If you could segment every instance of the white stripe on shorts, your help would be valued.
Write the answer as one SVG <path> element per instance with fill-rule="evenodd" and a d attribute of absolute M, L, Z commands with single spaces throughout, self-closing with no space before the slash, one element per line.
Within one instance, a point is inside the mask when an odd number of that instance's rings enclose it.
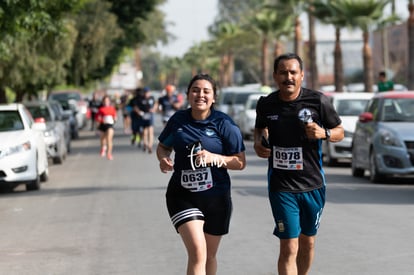
<path fill-rule="evenodd" d="M 174 226 L 181 221 L 188 218 L 189 217 L 195 217 L 199 216 L 204 217 L 203 213 L 197 208 L 190 208 L 177 213 L 171 217 L 172 223 L 173 221 Z"/>

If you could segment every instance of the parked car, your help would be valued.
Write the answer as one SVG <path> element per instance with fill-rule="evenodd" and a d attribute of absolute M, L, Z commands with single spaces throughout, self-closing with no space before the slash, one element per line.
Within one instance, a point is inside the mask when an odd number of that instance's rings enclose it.
<path fill-rule="evenodd" d="M 48 180 L 49 173 L 46 146 L 43 136 L 43 131 L 46 127 L 44 122 L 40 122 L 34 121 L 29 111 L 25 108 L 23 104 L 4 104 L 0 105 L 0 184 L 4 184 L 11 188 L 13 188 L 20 184 L 25 184 L 27 190 L 36 190 L 40 189 L 40 182 Z"/>
<path fill-rule="evenodd" d="M 260 97 L 265 95 L 262 93 L 253 93 L 255 94 L 250 94 L 247 99 L 243 109 L 240 113 L 239 124 L 240 129 L 242 134 L 245 139 L 248 139 L 252 137 L 254 133 L 254 129 L 256 116 L 256 108 L 257 102 Z"/>
<path fill-rule="evenodd" d="M 333 93 L 325 93 L 331 100 L 342 121 L 342 124 L 344 128 L 344 139 L 339 142 L 330 142 L 326 140 L 323 141 L 322 145 L 323 161 L 329 166 L 335 165 L 340 161 L 350 161 L 352 158 L 352 140 L 358 116 L 364 111 L 369 100 L 373 97 L 374 93 L 353 93 L 335 92 Z"/>
<path fill-rule="evenodd" d="M 344 91 L 352 93 L 357 92 L 365 92 L 365 87 L 364 83 L 350 83 L 347 85 L 346 86 Z M 402 84 L 396 83 L 394 83 L 394 91 L 406 91 L 408 90 L 406 86 Z M 378 92 L 378 88 L 377 84 L 375 84 L 371 87 L 373 88 L 373 92 L 376 93 Z"/>
<path fill-rule="evenodd" d="M 237 124 L 238 119 L 239 111 L 243 106 L 247 98 L 248 94 L 257 93 L 262 92 L 262 86 L 256 82 L 252 84 L 246 84 L 242 86 L 232 86 L 223 88 L 219 91 L 217 101 L 216 100 L 217 109 L 223 112 L 232 116 L 235 115 L 238 117 L 233 118 Z M 238 95 L 242 93 L 245 95 Z"/>
<path fill-rule="evenodd" d="M 68 154 L 71 150 L 71 142 L 73 138 L 74 140 L 74 133 L 73 135 L 74 128 L 71 124 L 76 124 L 76 119 L 73 114 L 72 112 L 66 111 L 63 108 L 60 102 L 52 100 L 47 101 L 55 114 L 57 120 L 62 122 L 64 125 L 65 131 L 64 129 L 66 144 Z M 75 131 L 78 131 L 77 127 Z"/>
<path fill-rule="evenodd" d="M 81 129 L 85 127 L 87 123 L 88 119 L 88 115 L 90 115 L 88 108 L 88 102 L 84 98 L 83 94 L 78 91 L 75 90 L 71 91 L 52 91 L 47 99 L 52 100 L 56 100 L 60 102 L 64 107 L 67 106 L 69 107 L 70 101 L 74 102 L 76 107 L 75 113 L 77 121 L 78 127 Z"/>
<path fill-rule="evenodd" d="M 414 91 L 398 92 L 393 92 L 384 92 L 376 94 L 367 105 L 365 112 L 360 115 L 353 138 L 352 163 L 352 175 L 356 177 L 363 177 L 366 169 L 369 171 L 369 177 L 372 182 L 380 182 L 391 176 L 401 176 L 414 175 Z"/>
<path fill-rule="evenodd" d="M 240 112 L 243 111 L 246 102 L 249 96 L 252 94 L 260 93 L 260 88 L 255 89 L 255 88 L 243 89 L 236 92 L 233 96 L 231 106 L 230 104 L 228 113 L 232 118 L 237 125 L 241 124 L 240 123 Z"/>
<path fill-rule="evenodd" d="M 78 121 L 76 118 L 77 109 L 76 104 L 73 100 L 58 102 L 62 109 L 61 111 L 59 107 L 57 104 L 54 104 L 55 100 L 47 100 L 51 102 L 52 102 L 52 108 L 53 108 L 59 112 L 62 112 L 64 118 L 68 119 L 69 120 L 70 130 L 71 139 L 78 139 L 79 137 L 79 130 Z"/>
<path fill-rule="evenodd" d="M 236 93 L 235 88 L 236 87 L 228 87 L 221 89 L 218 94 L 217 103 L 216 101 L 217 110 L 221 111 L 227 114 L 228 114 L 229 108 L 229 107 L 231 104 L 233 95 Z"/>
<path fill-rule="evenodd" d="M 25 102 L 24 104 L 31 114 L 33 118 L 38 119 L 44 119 L 46 125 L 46 129 L 43 132 L 44 137 L 46 145 L 48 158 L 52 160 L 54 164 L 62 164 L 65 159 L 67 155 L 67 144 L 65 135 L 66 127 L 64 122 L 58 120 L 56 115 L 48 101 L 32 101 L 30 102 Z"/>

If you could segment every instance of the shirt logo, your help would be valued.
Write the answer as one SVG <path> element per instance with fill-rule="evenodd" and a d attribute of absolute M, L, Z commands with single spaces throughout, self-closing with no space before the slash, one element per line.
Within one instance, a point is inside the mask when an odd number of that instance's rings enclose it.
<path fill-rule="evenodd" d="M 207 136 L 213 136 L 214 135 L 214 131 L 210 129 L 207 129 L 205 132 Z"/>
<path fill-rule="evenodd" d="M 300 120 L 305 123 L 309 123 L 313 122 L 312 115 L 312 114 L 311 110 L 307 109 L 308 108 L 304 108 L 299 111 L 298 116 L 299 120 Z"/>

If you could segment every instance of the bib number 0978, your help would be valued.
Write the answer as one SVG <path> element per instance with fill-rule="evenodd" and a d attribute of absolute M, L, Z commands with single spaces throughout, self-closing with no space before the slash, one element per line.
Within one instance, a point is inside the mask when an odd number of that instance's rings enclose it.
<path fill-rule="evenodd" d="M 297 160 L 301 158 L 301 153 L 296 151 L 291 152 L 287 152 L 275 151 L 275 156 L 277 159 L 284 160 Z"/>

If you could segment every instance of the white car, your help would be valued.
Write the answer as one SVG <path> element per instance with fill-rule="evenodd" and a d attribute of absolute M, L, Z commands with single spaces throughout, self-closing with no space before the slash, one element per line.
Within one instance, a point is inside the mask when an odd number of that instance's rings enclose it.
<path fill-rule="evenodd" d="M 266 96 L 266 94 L 262 93 L 253 93 L 255 94 L 250 94 L 247 99 L 243 109 L 240 113 L 239 122 L 239 126 L 242 134 L 245 139 L 249 139 L 253 136 L 256 116 L 256 107 L 258 99 L 262 96 Z"/>
<path fill-rule="evenodd" d="M 367 103 L 374 95 L 374 93 L 365 93 L 367 92 L 359 93 L 334 92 L 330 93 L 323 93 L 331 99 L 334 106 L 341 119 L 345 134 L 343 140 L 335 143 L 327 141 L 324 141 L 322 145 L 323 160 L 328 166 L 332 166 L 338 163 L 339 160 L 351 161 L 352 157 L 352 140 L 358 118 L 358 117 L 364 110 Z"/>
<path fill-rule="evenodd" d="M 25 184 L 28 191 L 40 189 L 40 181 L 47 181 L 49 173 L 46 147 L 43 136 L 43 131 L 46 126 L 44 122 L 40 123 L 34 121 L 28 110 L 22 104 L 16 103 L 11 104 L 0 104 L 0 184 L 4 184 L 8 187 L 13 188 L 20 184 Z"/>

